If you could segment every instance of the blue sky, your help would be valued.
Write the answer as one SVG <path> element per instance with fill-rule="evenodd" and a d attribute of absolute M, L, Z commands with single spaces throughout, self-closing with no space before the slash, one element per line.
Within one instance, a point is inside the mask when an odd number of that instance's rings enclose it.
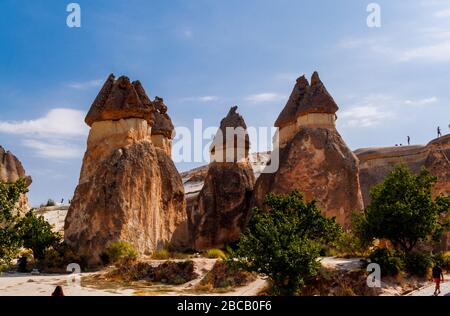
<path fill-rule="evenodd" d="M 50 199 L 70 198 L 77 183 L 88 130 L 82 120 L 108 73 L 128 75 L 132 80 L 140 79 L 149 95 L 164 97 L 175 125 L 192 127 L 194 118 L 202 118 L 204 126 L 217 126 L 232 104 L 239 104 L 239 111 L 250 126 L 271 126 L 284 105 L 297 77 L 318 70 L 322 79 L 340 107 L 338 129 L 350 147 L 387 146 L 405 142 L 406 135 L 410 135 L 413 143 L 426 143 L 435 136 L 438 124 L 447 134 L 450 114 L 450 1 L 417 0 L 413 1 L 376 1 L 381 7 L 382 28 L 368 28 L 366 7 L 371 1 L 232 0 L 110 1 L 78 1 L 81 7 L 81 28 L 67 28 L 66 23 L 68 1 L 28 1 L 0 0 L 0 144 L 17 155 L 34 181 L 30 193 L 31 203 L 36 205 Z M 186 170 L 196 164 L 178 164 L 179 170 Z"/>

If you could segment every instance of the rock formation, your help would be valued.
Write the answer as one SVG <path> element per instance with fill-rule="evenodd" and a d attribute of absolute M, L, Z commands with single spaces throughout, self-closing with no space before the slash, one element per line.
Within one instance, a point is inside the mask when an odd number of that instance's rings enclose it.
<path fill-rule="evenodd" d="M 359 184 L 358 159 L 347 146 L 335 127 L 336 114 L 338 107 L 320 79 L 316 71 L 311 78 L 311 85 L 304 76 L 299 78 L 285 107 L 274 125 L 279 128 L 278 139 L 279 149 L 271 153 L 279 156 L 279 169 L 273 173 L 264 173 L 259 177 L 255 186 L 254 203 L 261 207 L 266 195 L 270 192 L 286 194 L 295 189 L 303 192 L 307 200 L 315 199 L 318 203 L 319 208 L 328 216 L 335 217 L 340 224 L 348 227 L 351 213 L 363 209 L 363 203 Z"/>
<path fill-rule="evenodd" d="M 15 182 L 20 179 L 24 179 L 28 188 L 32 182 L 32 178 L 26 175 L 26 173 L 21 163 L 16 156 L 13 155 L 10 151 L 6 151 L 1 145 L 0 148 L 0 181 L 7 183 L 11 183 Z M 19 200 L 18 204 L 18 208 L 21 213 L 25 213 L 29 208 L 27 195 L 22 195 Z"/>
<path fill-rule="evenodd" d="M 250 204 L 255 178 L 248 158 L 249 146 L 249 139 L 246 129 L 246 125 L 241 115 L 236 112 L 237 107 L 233 107 L 222 121 L 211 148 L 211 160 L 203 186 L 198 197 L 197 207 L 188 209 L 190 230 L 194 249 L 201 250 L 212 248 L 221 248 L 228 243 L 239 239 L 242 230 L 246 224 L 250 213 Z M 241 130 L 243 133 L 227 134 L 227 130 Z"/>
<path fill-rule="evenodd" d="M 92 264 L 100 263 L 100 257 L 109 243 L 115 241 L 125 241 L 131 243 L 142 254 L 149 253 L 169 243 L 176 247 L 183 247 L 187 245 L 187 220 L 182 181 L 166 149 L 159 144 L 155 145 L 152 141 L 152 128 L 159 108 L 163 106 L 162 99 L 158 98 L 153 101 L 149 99 L 139 81 L 132 82 L 124 75 L 116 80 L 114 76 L 110 75 L 88 112 L 86 122 L 91 128 L 87 143 L 87 150 L 84 157 L 79 181 L 65 223 L 65 241 L 76 248 Z M 166 121 L 170 120 L 164 110 Z M 167 139 L 173 135 L 165 134 Z"/>
<path fill-rule="evenodd" d="M 408 166 L 414 172 L 419 172 L 422 167 L 426 167 L 434 175 L 439 177 L 432 193 L 436 196 L 440 194 L 450 194 L 450 134 L 432 141 L 427 145 L 402 146 L 392 147 L 358 149 L 355 152 L 360 161 L 360 183 L 365 205 L 367 206 L 370 202 L 369 192 L 373 186 L 383 181 L 387 174 L 392 171 L 395 166 L 402 163 Z"/>

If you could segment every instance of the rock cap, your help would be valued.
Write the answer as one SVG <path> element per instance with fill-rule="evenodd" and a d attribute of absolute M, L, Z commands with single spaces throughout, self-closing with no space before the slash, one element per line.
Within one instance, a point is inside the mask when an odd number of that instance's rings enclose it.
<path fill-rule="evenodd" d="M 152 125 L 154 119 L 152 103 L 146 94 L 144 89 L 139 81 L 130 82 L 129 78 L 125 76 L 121 76 L 116 81 L 114 75 L 110 74 L 93 103 L 85 119 L 86 124 L 90 126 L 99 121 L 116 120 L 132 118 L 141 118 L 146 120 Z"/>

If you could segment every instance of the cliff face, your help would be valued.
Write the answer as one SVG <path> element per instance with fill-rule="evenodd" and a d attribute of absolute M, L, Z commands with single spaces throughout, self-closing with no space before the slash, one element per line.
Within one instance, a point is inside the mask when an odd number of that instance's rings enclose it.
<path fill-rule="evenodd" d="M 228 114 L 222 121 L 211 150 L 212 159 L 204 179 L 204 184 L 198 196 L 195 208 L 188 208 L 189 224 L 193 247 L 198 250 L 213 248 L 220 248 L 230 242 L 238 240 L 250 214 L 250 203 L 255 180 L 252 168 L 248 160 L 249 141 L 244 120 L 236 111 L 237 107 L 233 107 Z M 227 137 L 226 128 L 241 129 L 245 132 L 240 135 Z M 239 146 L 243 146 L 242 151 L 237 150 Z M 226 154 L 228 148 L 232 153 Z"/>
<path fill-rule="evenodd" d="M 279 151 L 271 154 L 279 154 L 279 169 L 274 173 L 261 174 L 256 183 L 253 202 L 258 206 L 262 206 L 266 195 L 270 192 L 286 194 L 295 188 L 304 193 L 307 200 L 316 199 L 321 210 L 328 216 L 336 217 L 338 222 L 345 226 L 349 225 L 351 212 L 363 209 L 362 197 L 359 184 L 358 160 L 352 151 L 348 148 L 335 127 L 336 112 L 338 107 L 320 79 L 317 73 L 314 73 L 311 79 L 311 86 L 304 77 L 298 79 L 290 98 L 275 124 L 279 129 Z"/>
<path fill-rule="evenodd" d="M 26 173 L 21 163 L 16 156 L 14 156 L 11 152 L 7 151 L 2 147 L 0 145 L 0 181 L 8 183 L 13 183 L 20 179 L 25 179 L 26 185 L 30 186 L 32 182 L 32 178 L 26 175 Z M 23 213 L 29 210 L 28 199 L 26 195 L 21 195 L 18 205 L 18 209 Z"/>
<path fill-rule="evenodd" d="M 100 256 L 111 241 L 125 241 L 131 243 L 142 254 L 147 254 L 169 243 L 176 247 L 187 247 L 188 236 L 183 183 L 170 157 L 163 148 L 156 146 L 152 141 L 152 130 L 156 109 L 138 81 L 132 83 L 125 77 L 121 77 L 116 81 L 111 75 L 100 92 L 87 116 L 86 121 L 91 127 L 79 181 L 65 221 L 65 241 L 76 248 L 93 265 L 100 263 Z"/>

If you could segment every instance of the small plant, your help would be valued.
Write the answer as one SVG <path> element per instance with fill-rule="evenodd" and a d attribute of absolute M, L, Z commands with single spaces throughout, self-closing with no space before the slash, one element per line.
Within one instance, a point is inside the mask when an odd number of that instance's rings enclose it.
<path fill-rule="evenodd" d="M 44 272 L 51 273 L 61 273 L 66 272 L 67 265 L 71 263 L 77 263 L 82 265 L 82 260 L 76 251 L 76 250 L 64 243 L 57 246 L 46 251 L 44 259 L 40 263 L 41 268 Z"/>
<path fill-rule="evenodd" d="M 109 273 L 109 277 L 117 277 L 127 282 L 144 280 L 150 282 L 158 282 L 166 284 L 176 285 L 183 284 L 197 278 L 193 261 L 188 260 L 188 261 L 177 262 L 167 261 L 155 267 L 149 262 L 132 262 L 122 261 L 117 265 L 117 269 Z"/>
<path fill-rule="evenodd" d="M 403 263 L 401 259 L 393 254 L 389 249 L 385 248 L 377 248 L 371 252 L 368 258 L 371 263 L 376 263 L 380 265 L 381 271 L 382 276 L 394 276 L 400 273 L 403 269 Z"/>
<path fill-rule="evenodd" d="M 413 252 L 405 254 L 404 259 L 405 269 L 409 274 L 414 275 L 421 277 L 426 276 L 428 272 L 432 265 L 432 261 L 431 257 L 425 254 L 417 252 Z"/>
<path fill-rule="evenodd" d="M 222 250 L 215 248 L 211 249 L 210 248 L 207 252 L 206 250 L 205 256 L 206 258 L 215 259 L 226 259 L 226 255 L 225 254 Z"/>
<path fill-rule="evenodd" d="M 196 289 L 200 291 L 210 292 L 228 288 L 231 287 L 243 286 L 255 280 L 256 278 L 254 274 L 231 267 L 226 263 L 222 261 L 217 261 L 211 270 L 205 276 L 200 282 Z"/>
<path fill-rule="evenodd" d="M 166 249 L 162 248 L 164 249 L 161 249 L 154 251 L 152 255 L 152 259 L 159 260 L 166 260 L 170 259 L 170 252 Z"/>
<path fill-rule="evenodd" d="M 138 254 L 134 247 L 134 246 L 127 242 L 121 241 L 116 241 L 118 242 L 114 242 L 110 243 L 106 250 L 105 255 L 106 253 L 107 261 L 110 263 L 116 263 L 122 260 L 136 260 L 138 256 Z"/>

